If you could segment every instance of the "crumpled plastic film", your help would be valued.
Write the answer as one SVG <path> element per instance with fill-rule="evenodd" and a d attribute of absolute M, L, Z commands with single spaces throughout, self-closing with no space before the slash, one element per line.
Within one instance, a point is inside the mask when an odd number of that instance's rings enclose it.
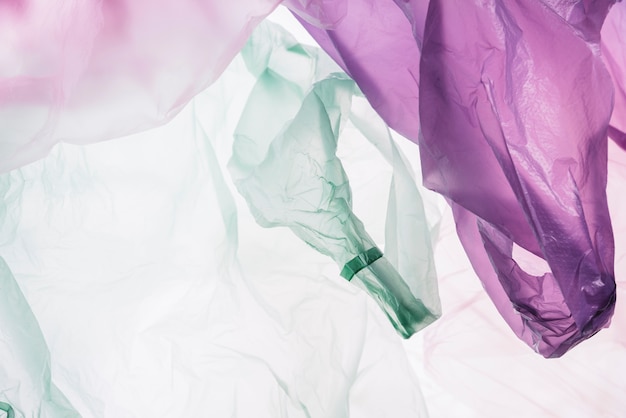
<path fill-rule="evenodd" d="M 389 211 L 391 229 L 403 229 L 399 222 L 417 223 L 422 227 L 412 231 L 416 236 L 395 246 L 408 244 L 412 266 L 423 260 L 424 266 L 404 270 L 411 280 L 404 279 L 377 247 L 351 209 L 351 190 L 340 160 L 336 156 L 337 141 L 350 113 L 351 100 L 358 92 L 353 81 L 339 73 L 325 74 L 325 63 L 316 50 L 300 45 L 286 34 L 269 25 L 258 28 L 243 52 L 247 64 L 259 78 L 251 94 L 235 134 L 234 153 L 230 166 L 238 189 L 246 199 L 258 222 L 264 226 L 287 226 L 304 241 L 322 253 L 333 258 L 342 268 L 341 275 L 366 290 L 378 302 L 400 334 L 408 337 L 437 318 L 440 312 L 430 237 L 420 196 L 399 153 L 385 128 L 381 138 L 386 138 L 387 144 L 377 138 L 376 123 L 367 133 L 388 148 L 388 156 L 394 153 L 395 161 L 402 165 L 395 182 L 413 183 L 407 200 L 395 191 L 390 202 L 391 208 L 397 208 L 395 201 L 414 216 L 398 216 L 398 212 Z M 267 49 L 267 38 L 275 42 L 275 48 Z M 380 119 L 372 112 L 366 116 L 375 121 Z M 316 66 L 318 57 L 323 65 Z M 362 117 L 361 125 L 368 124 Z M 410 246 L 421 241 L 422 245 Z M 312 84 L 320 76 L 322 80 Z"/>
<path fill-rule="evenodd" d="M 486 4 L 458 1 L 432 0 L 430 4 L 426 23 L 420 75 L 421 154 L 425 185 L 452 200 L 459 235 L 474 267 L 499 311 L 517 334 L 537 351 L 547 357 L 559 356 L 609 323 L 615 304 L 615 285 L 613 269 L 614 244 L 606 197 L 607 129 L 612 107 L 613 85 L 600 57 L 599 38 L 601 24 L 612 2 L 603 0 L 587 7 L 584 2 L 554 4 L 530 1 L 491 1 Z M 535 271 L 545 259 L 547 272 L 527 272 L 516 254 L 532 259 Z"/>
<path fill-rule="evenodd" d="M 549 418 L 605 416 L 618 418 L 626 407 L 626 400 L 623 395 L 626 383 L 622 377 L 626 366 L 626 305 L 620 302 L 626 297 L 626 237 L 616 233 L 616 265 L 617 301 L 611 325 L 560 358 L 547 360 L 529 350 L 512 336 L 507 324 L 501 318 L 478 280 L 467 280 L 475 275 L 457 236 L 453 214 L 447 211 L 444 215 L 435 254 L 441 298 L 445 308 L 444 315 L 434 324 L 418 334 L 418 338 L 405 341 L 421 381 L 431 417 L 464 417 L 471 418 L 513 416 L 537 416 Z M 626 177 L 626 153 L 609 140 L 608 200 L 614 231 L 623 231 L 626 227 L 626 218 L 622 215 L 626 209 L 623 188 Z"/>
<path fill-rule="evenodd" d="M 43 157 L 56 142 L 88 143 L 113 138 L 153 127 L 170 119 L 195 95 L 215 80 L 239 51 L 256 25 L 279 4 L 280 0 L 241 0 L 231 3 L 209 0 L 196 1 L 156 0 L 87 1 L 54 3 L 42 0 L 0 2 L 0 128 L 0 173 Z"/>
<path fill-rule="evenodd" d="M 609 129 L 609 136 L 618 143 L 622 148 L 626 149 L 626 29 L 626 3 L 622 1 L 613 5 L 602 27 L 601 35 L 602 57 L 612 78 L 614 87 L 614 106 Z"/>
<path fill-rule="evenodd" d="M 353 97 L 350 113 L 350 121 L 384 157 L 394 170 L 388 199 L 385 234 L 385 251 L 386 257 L 406 281 L 413 295 L 420 295 L 430 311 L 439 316 L 441 309 L 438 294 L 437 275 L 433 257 L 433 242 L 438 241 L 438 230 L 441 213 L 439 209 L 430 210 L 428 217 L 424 206 L 435 203 L 433 197 L 424 200 L 417 186 L 410 162 L 391 136 L 387 126 L 362 95 Z"/>
<path fill-rule="evenodd" d="M 446 209 L 437 238 L 436 264 L 446 315 L 409 340 L 399 340 L 374 302 L 338 276 L 334 261 L 309 248 L 287 228 L 259 228 L 224 168 L 231 155 L 232 133 L 255 80 L 238 57 L 216 84 L 200 94 L 168 124 L 127 138 L 85 146 L 57 145 L 45 159 L 0 177 L 0 219 L 0 255 L 6 260 L 45 337 L 50 354 L 51 379 L 83 418 L 222 417 L 258 418 L 427 416 L 421 388 L 431 417 L 482 417 L 519 415 L 549 417 L 620 416 L 626 408 L 624 371 L 626 367 L 626 305 L 618 303 L 612 325 L 562 358 L 547 362 L 504 333 L 506 327 L 474 275 L 457 237 L 451 213 Z M 385 135 L 367 134 L 374 127 L 386 128 L 368 117 L 363 97 L 353 97 L 350 115 L 336 150 L 353 188 L 353 207 L 377 243 L 385 243 L 385 254 L 404 277 L 402 261 L 409 246 L 399 245 L 399 265 L 392 259 L 391 231 L 383 225 L 392 175 L 401 197 L 400 165 L 384 163 L 395 158 Z M 626 175 L 626 154 L 610 142 L 609 197 L 615 231 L 626 229 L 626 202 L 621 197 Z M 618 234 L 616 238 L 618 301 L 626 297 L 626 240 Z M 407 141 L 395 141 L 417 170 L 418 149 Z M 0 397 L 0 418 L 21 401 L 12 397 Z M 0 370 L 21 369 L 1 354 Z M 428 210 L 430 193 L 420 188 Z M 369 143 L 375 137 L 381 153 Z M 25 412 L 38 408 L 21 404 Z M 408 205 L 396 205 L 394 214 Z"/>
<path fill-rule="evenodd" d="M 359 0 L 335 0 L 331 2 L 322 0 L 287 0 L 282 4 L 289 8 L 318 43 L 342 68 L 351 78 L 355 80 L 376 111 L 380 114 L 390 127 L 413 141 L 417 142 L 419 127 L 418 100 L 419 60 L 419 50 L 412 35 L 411 24 L 396 5 L 391 1 Z"/>
<path fill-rule="evenodd" d="M 459 222 L 459 233 L 476 271 L 507 322 L 524 341 L 546 356 L 558 356 L 608 324 L 614 305 L 613 240 L 606 200 L 606 137 L 613 96 L 612 84 L 600 54 L 600 29 L 613 1 L 584 2 L 522 1 L 455 2 L 412 0 L 396 0 L 397 11 L 385 3 L 365 1 L 351 2 L 341 19 L 322 21 L 324 16 L 334 16 L 342 1 L 330 6 L 321 1 L 286 2 L 317 41 L 349 73 L 389 125 L 421 145 L 421 159 L 425 185 L 449 198 Z M 610 134 L 620 137 L 623 94 L 621 23 L 624 3 L 615 6 L 605 29 L 605 58 L 618 85 Z M 405 46 L 410 31 L 414 40 L 414 47 Z M 404 14 L 410 25 L 400 23 L 398 11 Z M 419 116 L 414 114 L 414 101 L 419 99 Z"/>
<path fill-rule="evenodd" d="M 427 416 L 417 377 L 410 367 L 401 341 L 373 301 L 344 280 L 337 280 L 337 268 L 333 261 L 309 248 L 287 229 L 258 227 L 241 197 L 237 193 L 225 168 L 232 151 L 232 133 L 255 80 L 238 57 L 225 74 L 166 125 L 136 135 L 86 146 L 60 144 L 44 159 L 0 177 L 21 175 L 23 187 L 9 190 L 6 217 L 14 232 L 3 236 L 1 250 L 39 323 L 50 351 L 52 381 L 60 388 L 81 416 L 99 418 L 174 416 L 301 418 L 309 416 L 338 417 Z M 345 166 L 347 173 L 362 159 L 375 168 L 381 183 L 364 183 L 370 171 L 354 178 L 355 205 L 366 209 L 364 218 L 372 219 L 370 211 L 381 211 L 372 234 L 380 237 L 391 168 L 369 143 L 365 150 L 350 132 L 343 132 L 342 148 L 349 154 Z M 14 406 L 19 403 L 12 395 L 0 400 Z M 365 206 L 360 199 L 369 193 L 374 203 Z"/>

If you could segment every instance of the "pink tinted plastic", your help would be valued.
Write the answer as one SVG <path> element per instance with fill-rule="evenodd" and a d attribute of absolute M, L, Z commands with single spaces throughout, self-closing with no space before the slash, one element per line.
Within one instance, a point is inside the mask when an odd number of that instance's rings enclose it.
<path fill-rule="evenodd" d="M 52 2 L 42 0 L 0 1 L 0 128 L 0 173 L 43 157 L 56 142 L 89 143 L 140 131 L 165 122 L 178 112 L 192 97 L 215 79 L 239 51 L 258 22 L 276 7 L 280 0 L 239 0 L 235 2 L 156 0 L 121 0 L 78 2 Z"/>
<path fill-rule="evenodd" d="M 614 102 L 614 108 L 611 120 L 609 134 L 622 148 L 626 148 L 626 2 L 621 2 L 615 4 L 608 15 L 601 32 L 602 38 L 602 55 L 605 63 L 612 77 L 615 89 Z"/>
<path fill-rule="evenodd" d="M 607 324 L 614 309 L 613 239 L 606 198 L 607 128 L 612 109 L 612 83 L 599 55 L 599 31 L 611 1 L 573 3 L 526 1 L 491 1 L 485 6 L 473 2 L 432 0 L 430 6 L 425 32 L 421 69 L 420 110 L 423 132 L 422 159 L 426 185 L 453 200 L 458 233 L 475 268 L 499 311 L 520 337 L 544 356 L 557 357 Z M 514 242 L 547 262 L 551 270 L 540 276 L 526 273 L 512 256 Z"/>

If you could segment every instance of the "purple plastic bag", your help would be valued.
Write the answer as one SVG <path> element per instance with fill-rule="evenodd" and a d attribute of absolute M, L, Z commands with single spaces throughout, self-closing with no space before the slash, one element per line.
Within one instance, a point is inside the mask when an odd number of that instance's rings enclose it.
<path fill-rule="evenodd" d="M 613 239 L 606 198 L 607 146 L 607 128 L 612 109 L 612 83 L 599 54 L 599 31 L 612 1 L 554 3 L 524 0 L 490 1 L 483 5 L 465 1 L 433 0 L 430 4 L 425 31 L 420 77 L 420 112 L 423 132 L 422 155 L 425 184 L 453 200 L 458 233 L 469 257 L 499 311 L 519 336 L 545 357 L 556 357 L 608 324 L 614 308 Z M 526 273 L 512 256 L 514 243 L 547 261 L 551 271 L 539 276 Z"/>
<path fill-rule="evenodd" d="M 381 115 L 388 125 L 408 138 L 417 139 L 419 130 L 418 99 L 417 81 L 419 77 L 419 49 L 411 33 L 411 25 L 401 11 L 392 1 L 360 0 L 335 0 L 331 1 L 317 0 L 287 0 L 282 3 L 288 7 L 322 48 L 356 81 L 374 109 Z"/>
<path fill-rule="evenodd" d="M 612 109 L 613 85 L 600 55 L 600 29 L 613 1 L 486 0 L 481 2 L 462 0 L 396 0 L 398 9 L 404 13 L 411 26 L 402 25 L 386 2 L 352 1 L 340 23 L 320 28 L 305 22 L 307 29 L 356 81 L 389 124 L 420 145 L 424 184 L 447 197 L 453 207 L 461 241 L 476 271 L 502 316 L 521 339 L 546 357 L 558 357 L 608 324 L 614 308 L 613 238 L 606 199 L 607 131 Z M 534 268 L 546 263 L 547 271 L 539 273 L 519 264 L 518 253 L 535 259 Z M 418 50 L 404 47 L 410 30 Z M 411 109 L 419 95 L 419 118 Z M 414 75 L 420 51 L 419 78 Z"/>
<path fill-rule="evenodd" d="M 609 129 L 609 134 L 622 148 L 626 149 L 626 2 L 621 2 L 614 5 L 606 19 L 601 32 L 602 38 L 602 53 L 604 61 L 613 80 L 615 90 L 614 101 L 614 107 Z"/>

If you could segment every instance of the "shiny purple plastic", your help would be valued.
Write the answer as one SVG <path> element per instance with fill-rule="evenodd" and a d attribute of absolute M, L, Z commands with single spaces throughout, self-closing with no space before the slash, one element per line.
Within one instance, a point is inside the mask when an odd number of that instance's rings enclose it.
<path fill-rule="evenodd" d="M 296 17 L 319 44 L 358 84 L 372 106 L 391 127 L 408 138 L 417 139 L 419 130 L 419 108 L 417 82 L 419 75 L 419 50 L 411 31 L 411 25 L 402 12 L 391 0 L 382 1 L 364 0 L 335 0 L 327 2 L 322 0 L 307 1 L 301 0 L 286 0 L 283 4 L 291 9 Z"/>
<path fill-rule="evenodd" d="M 609 136 L 618 144 L 626 150 L 626 2 L 622 2 L 614 5 L 606 19 L 601 31 L 602 43 L 602 56 L 608 70 L 613 80 L 615 92 L 614 97 L 614 108 L 610 123 L 609 132 Z"/>
<path fill-rule="evenodd" d="M 303 24 L 326 50 L 347 70 L 389 124 L 420 145 L 424 184 L 447 197 L 456 216 L 458 235 L 481 281 L 502 316 L 520 338 L 544 356 L 556 358 L 609 323 L 615 304 L 615 285 L 613 269 L 614 245 L 606 198 L 607 137 L 613 106 L 613 78 L 620 81 L 610 132 L 624 133 L 624 95 L 623 59 L 624 3 L 608 20 L 615 26 L 614 37 L 602 47 L 613 51 L 617 66 L 609 74 L 600 53 L 600 29 L 614 1 L 498 0 L 396 0 L 397 10 L 391 9 L 389 2 L 351 1 L 342 18 L 323 27 L 310 19 Z M 409 34 L 414 38 L 414 48 L 406 46 Z M 403 13 L 408 24 L 402 23 L 397 11 Z M 419 116 L 415 114 L 415 100 L 419 101 Z M 305 12 L 291 4 L 296 14 Z M 336 1 L 334 8 L 346 1 Z"/>

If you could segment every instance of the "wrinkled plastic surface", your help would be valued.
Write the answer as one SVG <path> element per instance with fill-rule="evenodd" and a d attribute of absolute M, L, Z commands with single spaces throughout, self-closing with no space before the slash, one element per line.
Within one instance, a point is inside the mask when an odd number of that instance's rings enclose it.
<path fill-rule="evenodd" d="M 10 187 L 4 197 L 0 250 L 37 319 L 50 351 L 52 379 L 84 418 L 230 417 L 427 417 L 417 378 L 418 375 L 431 418 L 456 416 L 474 418 L 509 416 L 573 417 L 620 416 L 626 408 L 626 338 L 626 305 L 619 303 L 611 326 L 560 359 L 546 361 L 523 347 L 507 330 L 474 274 L 457 237 L 451 212 L 446 211 L 437 232 L 435 258 L 445 316 L 403 344 L 376 305 L 350 284 L 337 279 L 338 269 L 332 260 L 308 248 L 286 228 L 259 228 L 230 182 L 225 166 L 231 153 L 232 129 L 223 129 L 223 122 L 235 127 L 254 80 L 238 59 L 218 83 L 203 93 L 168 124 L 142 134 L 83 147 L 58 145 L 46 159 L 11 173 Z M 376 242 L 384 243 L 388 258 L 390 244 L 384 223 L 393 169 L 359 132 L 346 128 L 336 149 L 351 183 L 354 209 Z M 626 230 L 626 201 L 622 198 L 626 175 L 624 153 L 612 145 L 608 197 L 616 231 Z M 615 236 L 618 301 L 626 297 L 626 242 L 622 233 Z M 411 170 L 419 170 L 417 146 L 397 138 Z M 427 211 L 437 197 L 420 187 Z M 413 254 L 401 246 L 400 260 Z M 353 98 L 353 112 L 357 103 L 367 105 L 364 100 Z"/>
<path fill-rule="evenodd" d="M 238 189 L 246 199 L 257 221 L 264 226 L 287 226 L 305 242 L 322 253 L 333 258 L 344 271 L 376 246 L 353 211 L 350 185 L 340 160 L 336 156 L 337 143 L 347 121 L 351 117 L 352 97 L 359 94 L 353 81 L 341 73 L 328 71 L 335 69 L 319 50 L 298 44 L 289 34 L 269 25 L 261 25 L 242 52 L 248 66 L 258 77 L 235 133 L 234 152 L 230 167 Z M 395 244 L 394 255 L 398 246 L 405 245 L 407 252 L 415 254 L 414 259 L 426 262 L 412 271 L 406 270 L 407 279 L 403 279 L 385 258 L 374 262 L 378 267 L 367 268 L 369 262 L 355 269 L 356 278 L 381 306 L 401 335 L 408 337 L 435 319 L 440 313 L 430 236 L 421 199 L 406 168 L 399 152 L 392 144 L 389 132 L 377 130 L 381 123 L 373 112 L 359 116 L 357 109 L 355 126 L 363 125 L 372 142 L 384 144 L 397 155 L 394 162 L 399 165 L 397 182 L 404 182 L 405 190 L 397 190 L 392 196 L 392 204 L 413 217 L 389 211 L 391 229 L 412 228 L 416 236 Z M 354 273 L 344 277 L 350 281 Z"/>
<path fill-rule="evenodd" d="M 609 129 L 609 136 L 624 149 L 626 149 L 626 29 L 626 3 L 622 1 L 615 4 L 611 9 L 602 27 L 601 36 L 602 57 L 612 78 L 614 87 L 614 106 Z"/>
<path fill-rule="evenodd" d="M 279 4 L 279 0 L 238 0 L 234 2 L 158 0 L 77 1 L 51 2 L 44 0 L 0 1 L 0 130 L 0 173 L 43 157 L 56 142 L 87 143 L 108 139 L 147 129 L 171 119 L 192 97 L 215 80 L 239 51 L 256 25 Z"/>
<path fill-rule="evenodd" d="M 374 108 L 393 129 L 411 139 L 415 140 L 418 136 L 419 126 L 417 83 L 419 78 L 419 50 L 411 33 L 411 24 L 396 5 L 391 1 L 361 0 L 336 0 L 332 1 L 316 0 L 286 0 L 283 4 L 290 8 L 310 34 L 318 43 L 357 83 Z"/>
<path fill-rule="evenodd" d="M 297 418 L 309 416 L 378 418 L 387 414 L 397 417 L 425 417 L 426 404 L 431 418 L 509 416 L 519 411 L 544 418 L 618 416 L 625 410 L 626 306 L 618 303 L 612 326 L 558 360 L 546 361 L 523 346 L 507 329 L 474 274 L 457 237 L 453 216 L 447 209 L 439 229 L 435 257 L 445 315 L 412 338 L 402 342 L 374 302 L 345 281 L 337 280 L 338 268 L 331 259 L 311 250 L 286 228 L 259 228 L 234 188 L 224 193 L 230 177 L 224 166 L 231 154 L 232 136 L 218 127 L 227 119 L 234 128 L 254 80 L 241 64 L 238 72 L 228 74 L 167 125 L 140 135 L 83 147 L 60 145 L 43 161 L 23 168 L 7 203 L 10 228 L 3 230 L 1 251 L 36 316 L 49 347 L 53 380 L 84 418 L 183 416 Z M 385 239 L 384 221 L 392 170 L 377 150 L 355 132 L 345 130 L 337 151 L 351 182 L 354 208 L 377 243 Z M 609 195 L 616 230 L 625 229 L 623 187 L 626 178 L 624 154 L 618 149 L 610 166 Z M 622 236 L 616 236 L 618 299 L 625 298 L 626 243 Z M 407 141 L 399 144 L 411 163 L 419 162 L 417 147 Z M 243 274 L 233 274 L 232 253 Z M 435 196 L 422 189 L 426 205 Z M 210 111 L 216 118 L 203 117 Z"/>
<path fill-rule="evenodd" d="M 49 351 L 37 320 L 5 260 L 0 255 L 0 411 L 4 411 L 6 418 L 14 418 L 16 409 L 23 416 L 29 416 L 46 418 L 59 417 L 80 417 L 51 380 Z M 19 173 L 11 173 L 0 176 L 0 246 L 12 243 L 14 239 L 20 208 L 14 205 L 20 198 L 24 189 L 24 180 Z"/>
<path fill-rule="evenodd" d="M 609 323 L 615 304 L 615 286 L 613 268 L 613 238 L 606 197 L 607 128 L 612 109 L 613 85 L 600 57 L 599 38 L 600 26 L 612 2 L 553 4 L 530 1 L 493 1 L 483 4 L 434 0 L 430 2 L 426 24 L 420 72 L 420 111 L 423 133 L 421 153 L 425 185 L 452 199 L 460 238 L 487 291 L 501 313 L 520 337 L 546 357 L 559 356 Z M 513 256 L 514 245 L 547 262 L 550 271 L 529 274 Z M 480 27 L 480 33 L 470 37 L 470 29 Z"/>
<path fill-rule="evenodd" d="M 623 234 L 616 234 L 616 261 L 617 303 L 611 325 L 560 358 L 547 360 L 528 349 L 516 339 L 496 310 L 481 284 L 475 277 L 470 278 L 472 268 L 456 235 L 456 228 L 452 213 L 445 212 L 436 250 L 437 269 L 444 313 L 438 321 L 418 334 L 423 344 L 414 339 L 408 341 L 411 353 L 421 353 L 412 361 L 418 370 L 431 418 L 460 417 L 476 418 L 508 416 L 570 417 L 620 416 L 626 405 L 623 393 L 626 387 L 623 376 L 626 365 L 626 305 L 620 302 L 626 297 L 626 241 Z M 625 231 L 626 225 L 623 187 L 626 181 L 626 154 L 614 144 L 609 142 L 608 198 L 615 231 Z"/>
<path fill-rule="evenodd" d="M 606 135 L 612 108 L 613 87 L 600 55 L 600 28 L 613 1 L 586 2 L 512 1 L 491 0 L 486 2 L 399 0 L 395 3 L 412 25 L 393 24 L 382 28 L 375 21 L 395 21 L 398 13 L 367 1 L 351 3 L 343 19 L 329 29 L 308 18 L 311 9 L 328 5 L 311 1 L 306 8 L 288 3 L 296 14 L 300 13 L 308 30 L 351 75 L 388 123 L 421 145 L 421 159 L 425 185 L 447 197 L 455 210 L 459 234 L 474 267 L 497 307 L 518 336 L 546 357 L 558 356 L 607 325 L 614 309 L 613 239 L 606 200 Z M 606 59 L 616 61 L 613 79 L 622 80 L 623 30 L 619 28 L 624 4 L 609 19 L 605 49 L 614 53 Z M 400 95 L 393 80 L 390 89 L 378 95 L 377 88 L 393 75 L 405 94 L 419 100 L 419 117 L 403 109 L 413 106 Z M 623 81 L 618 81 L 612 132 L 618 135 L 622 121 Z M 381 97 L 405 119 L 401 124 L 378 105 Z M 403 46 L 410 29 L 420 50 Z M 368 39 L 373 48 L 360 48 L 362 39 Z M 418 66 L 419 77 L 405 78 Z M 530 266 L 531 273 L 519 266 Z"/>
<path fill-rule="evenodd" d="M 289 233 L 258 228 L 230 181 L 225 168 L 232 149 L 232 134 L 255 80 L 238 59 L 223 79 L 193 100 L 170 124 L 140 134 L 87 146 L 57 145 L 49 157 L 2 176 L 5 184 L 1 254 L 12 268 L 26 304 L 1 316 L 11 325 L 0 329 L 0 344 L 8 350 L 0 358 L 0 368 L 16 378 L 0 400 L 11 407 L 17 418 L 36 416 L 48 393 L 37 388 L 49 386 L 45 373 L 37 373 L 48 359 L 43 341 L 32 338 L 27 347 L 38 349 L 23 362 L 6 361 L 29 353 L 7 331 L 30 329 L 26 314 L 31 307 L 51 354 L 50 378 L 83 417 L 139 417 L 172 416 L 253 417 L 362 416 L 427 416 L 418 382 L 395 331 L 367 295 L 338 277 L 338 268 Z M 369 222 L 385 219 L 386 199 L 366 192 L 374 185 L 362 183 L 373 178 L 362 175 L 356 177 L 356 198 Z M 344 146 L 353 140 L 345 159 L 354 171 L 354 149 L 361 150 L 369 142 L 356 131 L 344 137 Z M 389 190 L 391 168 L 383 161 L 376 190 Z M 386 234 L 379 221 L 373 233 L 379 239 Z M 57 409 L 54 418 L 73 416 Z M 6 292 L 3 286 L 2 298 L 17 294 Z M 395 256 L 405 258 L 403 247 Z M 2 307 L 15 307 L 3 299 Z"/>

